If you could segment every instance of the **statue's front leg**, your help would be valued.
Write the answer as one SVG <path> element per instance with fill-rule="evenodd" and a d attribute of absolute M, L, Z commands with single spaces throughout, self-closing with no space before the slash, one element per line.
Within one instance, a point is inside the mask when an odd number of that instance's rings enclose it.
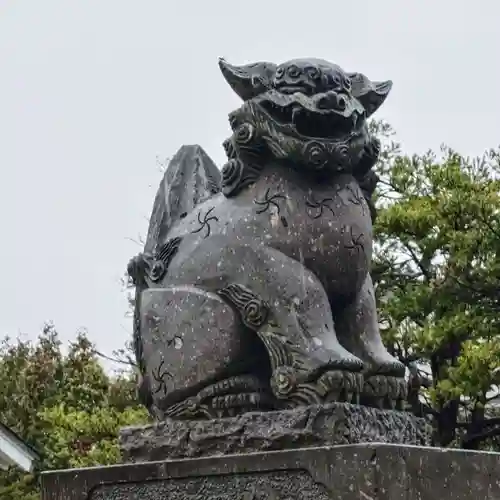
<path fill-rule="evenodd" d="M 348 350 L 364 361 L 365 365 L 365 381 L 361 397 L 362 403 L 380 407 L 384 406 L 392 409 L 395 405 L 402 406 L 406 397 L 405 366 L 388 352 L 381 339 L 373 285 L 371 277 L 369 273 L 359 293 L 353 301 L 335 315 L 335 324 L 339 341 Z"/>

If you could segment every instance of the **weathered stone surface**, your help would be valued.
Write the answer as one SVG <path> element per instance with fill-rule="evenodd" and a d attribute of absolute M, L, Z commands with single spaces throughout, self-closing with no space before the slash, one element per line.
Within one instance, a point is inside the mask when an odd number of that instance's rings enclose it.
<path fill-rule="evenodd" d="M 139 489 L 136 484 L 131 484 L 117 488 L 116 486 L 98 488 L 90 498 L 94 500 L 123 499 L 134 499 L 138 497 L 142 499 L 161 500 L 167 498 L 172 500 L 189 498 L 217 500 L 242 499 L 242 500 L 265 499 L 271 500 L 296 498 L 298 490 L 303 492 L 301 498 L 308 498 L 316 500 L 326 500 L 330 498 L 325 487 L 315 482 L 309 473 L 299 471 L 294 473 L 283 472 L 265 473 L 258 476 L 254 474 L 247 474 L 215 477 L 208 481 L 206 477 L 180 479 L 174 484 L 164 481 L 153 486 L 145 484 Z"/>
<path fill-rule="evenodd" d="M 415 445 L 428 445 L 430 433 L 424 420 L 405 412 L 382 410 L 347 404 L 333 403 L 328 405 L 301 407 L 290 410 L 271 412 L 254 412 L 231 418 L 191 421 L 169 420 L 146 426 L 123 428 L 120 434 L 120 442 L 124 460 L 131 462 L 232 454 L 276 450 L 373 442 Z"/>
<path fill-rule="evenodd" d="M 500 454 L 375 444 L 324 448 L 316 448 L 198 459 L 122 465 L 118 466 L 45 473 L 42 477 L 42 500 L 219 500 L 441 500 L 500 500 Z"/>
<path fill-rule="evenodd" d="M 361 73 L 350 73 L 327 61 L 312 58 L 286 61 L 278 65 L 266 62 L 235 67 L 222 59 L 219 63 L 224 78 L 244 102 L 229 117 L 232 134 L 223 144 L 228 160 L 219 175 L 213 163 L 199 147 L 182 147 L 167 168 L 156 199 L 144 251 L 132 259 L 127 270 L 136 287 L 134 348 L 141 373 L 140 393 L 142 401 L 159 421 L 168 418 L 211 418 L 245 413 L 251 410 L 273 410 L 333 402 L 357 402 L 378 408 L 403 407 L 407 394 L 404 365 L 387 351 L 380 335 L 373 284 L 370 274 L 373 246 L 373 204 L 371 198 L 377 177 L 373 170 L 380 152 L 380 142 L 369 131 L 367 119 L 383 104 L 393 86 L 390 81 L 373 82 Z M 237 392 L 231 379 L 242 376 L 251 382 Z M 227 391 L 207 396 L 215 384 L 227 382 Z M 215 305 L 203 319 L 199 313 L 201 302 Z M 265 351 L 262 356 L 251 356 L 250 351 Z"/>
<path fill-rule="evenodd" d="M 148 333 L 148 342 L 143 343 L 143 353 L 150 361 L 146 374 L 150 381 L 151 389 L 161 407 L 171 406 L 189 395 L 189 388 L 199 386 L 206 380 L 220 379 L 225 370 L 229 359 L 241 362 L 251 352 L 249 342 L 245 344 L 244 339 L 234 334 L 240 324 L 233 310 L 218 295 L 188 287 L 174 287 L 162 289 L 152 289 L 144 291 L 142 297 L 143 331 Z M 172 365 L 176 367 L 175 376 L 171 373 Z M 203 336 L 199 336 L 199 329 L 204 332 Z"/>

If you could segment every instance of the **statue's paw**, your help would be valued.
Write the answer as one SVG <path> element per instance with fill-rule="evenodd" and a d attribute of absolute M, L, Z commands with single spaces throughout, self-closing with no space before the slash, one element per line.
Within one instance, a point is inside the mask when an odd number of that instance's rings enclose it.
<path fill-rule="evenodd" d="M 340 370 L 338 371 L 329 371 L 323 374 L 317 382 L 324 387 L 325 393 L 324 402 L 344 402 L 358 404 L 363 385 L 363 377 L 362 373 L 354 373 Z"/>
<path fill-rule="evenodd" d="M 407 399 L 408 387 L 407 380 L 403 377 L 395 377 L 383 375 L 373 375 L 373 376 L 365 378 L 360 399 L 362 405 L 371 406 L 381 409 L 398 409 L 403 410 Z"/>
<path fill-rule="evenodd" d="M 292 407 L 307 405 L 321 404 L 328 402 L 341 402 L 358 403 L 363 384 L 363 377 L 362 373 L 354 373 L 349 371 L 339 370 L 330 370 L 325 372 L 315 380 L 310 380 L 306 382 L 298 381 L 298 377 L 297 372 L 290 367 L 279 367 L 274 372 L 271 381 L 271 387 L 274 395 L 280 400 L 285 401 L 285 406 Z"/>
<path fill-rule="evenodd" d="M 364 364 L 362 360 L 345 350 L 343 352 L 332 357 L 328 366 L 332 369 L 343 371 L 355 372 L 359 372 L 363 370 Z"/>
<path fill-rule="evenodd" d="M 401 378 L 406 376 L 406 366 L 400 361 L 388 352 L 381 342 L 371 342 L 367 344 L 365 350 L 359 355 L 365 360 L 365 377 L 368 378 L 375 376 L 381 376 Z"/>
<path fill-rule="evenodd" d="M 231 377 L 207 386 L 192 397 L 170 406 L 163 414 L 162 418 L 183 419 L 210 419 L 232 417 L 254 411 L 267 411 L 275 409 L 275 400 L 269 392 L 267 387 L 263 386 L 260 380 L 250 374 Z"/>
<path fill-rule="evenodd" d="M 367 372 L 370 376 L 381 375 L 379 376 L 393 377 L 400 378 L 405 376 L 406 370 L 406 366 L 388 353 L 384 353 L 385 355 L 374 357 L 371 361 L 370 366 L 367 367 Z"/>
<path fill-rule="evenodd" d="M 355 355 L 350 352 L 339 343 L 336 341 L 330 344 L 327 350 L 327 356 L 329 357 L 328 364 L 328 369 L 333 370 L 356 372 L 362 371 L 365 367 L 365 365 L 363 361 Z"/>

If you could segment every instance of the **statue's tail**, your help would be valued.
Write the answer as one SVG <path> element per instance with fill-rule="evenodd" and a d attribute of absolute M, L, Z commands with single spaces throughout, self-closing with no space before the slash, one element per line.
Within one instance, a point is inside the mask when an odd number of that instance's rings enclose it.
<path fill-rule="evenodd" d="M 169 162 L 157 192 L 154 202 L 144 252 L 152 253 L 159 242 L 163 242 L 166 234 L 175 222 L 194 209 L 201 202 L 221 191 L 221 175 L 219 169 L 204 150 L 199 145 L 183 145 Z"/>
<path fill-rule="evenodd" d="M 166 235 L 174 224 L 185 215 L 193 210 L 199 203 L 221 191 L 221 175 L 219 169 L 203 149 L 197 145 L 183 145 L 169 162 L 159 186 L 154 202 L 143 255 L 147 256 L 154 254 L 160 244 L 166 241 Z M 140 327 L 141 294 L 148 286 L 145 279 L 136 281 L 133 335 L 134 349 L 139 369 L 144 376 Z M 148 394 L 147 387 L 139 387 L 139 396 L 150 410 L 150 401 L 144 400 L 143 394 Z M 143 376 L 141 386 L 148 384 L 147 377 Z"/>

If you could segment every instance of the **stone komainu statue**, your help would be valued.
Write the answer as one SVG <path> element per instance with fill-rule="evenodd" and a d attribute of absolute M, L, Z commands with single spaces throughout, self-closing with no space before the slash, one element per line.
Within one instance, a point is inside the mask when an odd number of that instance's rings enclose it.
<path fill-rule="evenodd" d="M 223 143 L 228 159 L 221 173 L 199 146 L 183 146 L 170 163 L 156 197 L 144 252 L 130 261 L 128 271 L 136 287 L 134 345 L 142 376 L 139 392 L 144 403 L 157 418 L 210 418 L 327 402 L 342 401 L 389 408 L 400 407 L 406 396 L 405 367 L 388 353 L 381 340 L 371 275 L 373 209 L 370 198 L 377 180 L 372 168 L 379 157 L 379 144 L 367 129 L 367 119 L 383 103 L 391 88 L 391 82 L 372 82 L 360 73 L 347 73 L 337 66 L 321 59 L 300 59 L 277 65 L 266 62 L 237 67 L 220 60 L 220 67 L 227 82 L 243 100 L 242 106 L 228 116 L 233 135 Z"/>

